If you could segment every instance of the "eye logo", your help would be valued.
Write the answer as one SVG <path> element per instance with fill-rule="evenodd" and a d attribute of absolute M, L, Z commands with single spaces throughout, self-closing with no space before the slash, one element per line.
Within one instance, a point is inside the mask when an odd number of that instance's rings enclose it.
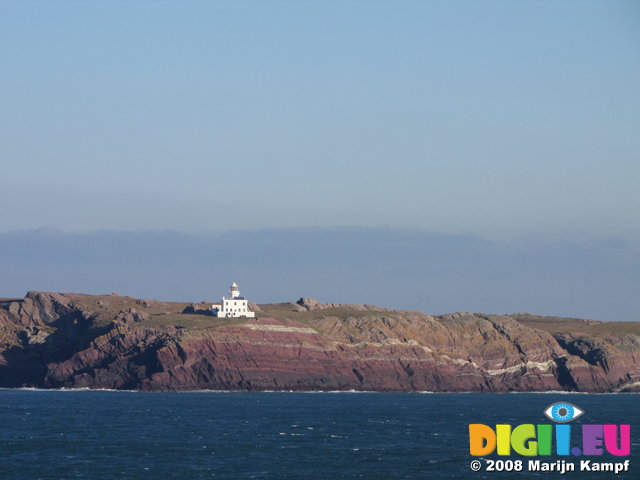
<path fill-rule="evenodd" d="M 556 402 L 556 403 L 549 405 L 544 411 L 545 416 L 551 420 L 558 423 L 566 423 L 574 420 L 586 412 L 572 404 L 565 402 Z"/>

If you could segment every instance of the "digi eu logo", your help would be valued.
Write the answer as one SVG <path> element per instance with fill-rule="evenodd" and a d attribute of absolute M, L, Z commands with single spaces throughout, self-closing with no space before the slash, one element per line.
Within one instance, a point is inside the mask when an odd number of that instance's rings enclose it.
<path fill-rule="evenodd" d="M 586 412 L 577 406 L 566 402 L 557 402 L 548 406 L 542 413 L 556 424 L 522 424 L 514 427 L 508 424 L 496 424 L 495 428 L 482 424 L 469 424 L 470 454 L 474 456 L 484 456 L 496 453 L 501 456 L 510 456 L 512 452 L 524 456 L 549 456 L 555 454 L 559 456 L 597 456 L 606 453 L 616 456 L 630 456 L 630 424 L 584 424 L 574 433 L 569 422 L 581 416 Z"/>

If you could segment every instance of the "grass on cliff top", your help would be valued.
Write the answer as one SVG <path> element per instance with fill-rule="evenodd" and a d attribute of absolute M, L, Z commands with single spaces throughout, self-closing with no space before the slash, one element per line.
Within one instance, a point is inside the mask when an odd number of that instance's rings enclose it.
<path fill-rule="evenodd" d="M 164 328 L 172 326 L 195 329 L 214 328 L 219 326 L 246 323 L 245 319 L 224 319 L 202 314 L 183 314 L 184 309 L 189 306 L 191 302 L 166 302 L 155 300 L 147 300 L 117 295 L 93 295 L 71 294 L 76 304 L 95 315 L 94 327 L 107 326 L 118 313 L 132 309 L 149 314 L 150 319 L 134 324 L 142 328 Z M 527 326 L 554 334 L 565 333 L 595 335 L 617 335 L 630 334 L 640 336 L 640 322 L 606 322 L 558 317 L 547 317 L 524 313 L 509 315 Z M 344 306 L 300 312 L 294 311 L 291 303 L 260 304 L 256 317 L 271 317 L 301 322 L 317 330 L 317 321 L 327 317 L 334 317 L 344 322 L 349 318 L 397 318 L 402 312 L 381 310 L 374 307 L 365 310 Z M 0 299 L 0 305 L 6 308 L 13 299 Z M 208 308 L 209 303 L 203 303 L 202 306 Z"/>
<path fill-rule="evenodd" d="M 611 335 L 623 335 L 627 334 L 640 336 L 640 322 L 604 322 L 600 321 L 558 317 L 546 317 L 527 314 L 513 314 L 511 316 L 521 323 L 527 326 L 554 334 L 564 333 L 577 334 L 585 334 L 602 336 Z"/>
<path fill-rule="evenodd" d="M 387 317 L 394 317 L 396 312 L 371 309 L 372 310 L 362 310 L 345 306 L 299 312 L 292 310 L 290 303 L 278 303 L 276 304 L 263 304 L 259 305 L 260 311 L 260 316 L 271 316 L 277 318 L 283 318 L 298 321 L 305 322 L 317 320 L 328 317 L 336 317 L 343 321 L 349 318 L 364 318 Z"/>
<path fill-rule="evenodd" d="M 350 318 L 365 319 L 371 319 L 383 317 L 390 318 L 396 318 L 399 312 L 386 311 L 373 308 L 370 310 L 363 310 L 344 306 L 300 312 L 292 310 L 292 305 L 289 303 L 279 303 L 277 304 L 263 304 L 259 305 L 260 311 L 259 316 L 263 317 L 267 316 L 279 319 L 284 319 L 301 323 L 321 334 L 326 334 L 324 328 L 320 325 L 319 321 L 330 317 L 336 318 L 342 322 L 342 326 L 348 334 L 356 336 L 360 333 L 358 329 L 347 323 L 346 320 Z"/>
<path fill-rule="evenodd" d="M 165 302 L 150 300 L 137 299 L 132 297 L 116 295 L 89 295 L 73 294 L 74 302 L 85 310 L 94 313 L 94 325 L 105 325 L 109 323 L 121 312 L 125 312 L 131 309 L 151 315 L 176 315 L 183 311 L 191 303 L 173 302 Z"/>
<path fill-rule="evenodd" d="M 139 299 L 127 296 L 113 295 L 74 295 L 74 302 L 85 310 L 94 313 L 94 326 L 104 326 L 113 321 L 116 316 L 131 309 L 148 314 L 151 318 L 131 324 L 135 328 L 155 328 L 162 329 L 170 327 L 197 329 L 213 328 L 224 325 L 240 324 L 246 321 L 242 319 L 230 319 L 218 318 L 204 313 L 182 313 L 192 302 L 167 302 L 149 299 Z M 209 308 L 211 304 L 203 302 L 199 305 L 203 308 Z"/>
<path fill-rule="evenodd" d="M 203 313 L 181 313 L 192 303 L 180 302 L 165 302 L 154 300 L 144 300 L 126 296 L 114 295 L 74 295 L 74 301 L 84 309 L 93 313 L 95 318 L 94 323 L 97 327 L 109 324 L 121 312 L 126 312 L 131 309 L 148 314 L 151 318 L 132 324 L 136 328 L 157 328 L 178 327 L 194 329 L 200 329 L 213 328 L 225 325 L 234 325 L 246 323 L 252 319 L 227 319 L 214 317 Z M 345 320 L 350 317 L 358 318 L 367 317 L 392 316 L 392 312 L 388 312 L 376 310 L 362 310 L 346 307 L 339 307 L 321 310 L 297 312 L 292 310 L 290 303 L 260 305 L 256 314 L 258 318 L 271 317 L 296 321 L 306 324 L 313 328 L 314 320 L 332 316 Z M 210 303 L 200 305 L 208 308 Z"/>

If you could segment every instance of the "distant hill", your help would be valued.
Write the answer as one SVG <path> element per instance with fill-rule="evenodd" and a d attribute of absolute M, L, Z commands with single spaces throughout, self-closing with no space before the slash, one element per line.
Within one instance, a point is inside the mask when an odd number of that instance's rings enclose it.
<path fill-rule="evenodd" d="M 463 312 L 439 316 L 367 305 L 329 304 L 305 298 L 289 303 L 254 305 L 257 319 L 221 319 L 208 315 L 207 305 L 140 299 L 118 295 L 91 295 L 29 292 L 25 298 L 0 299 L 0 387 L 137 389 L 142 390 L 327 390 L 521 392 L 558 390 L 588 392 L 640 391 L 640 322 L 610 322 L 539 316 L 531 314 L 493 315 Z"/>
<path fill-rule="evenodd" d="M 201 236 L 167 232 L 122 232 L 106 231 L 82 234 L 43 229 L 0 234 L 0 290 L 4 295 L 23 297 L 27 290 L 101 292 L 125 291 L 133 296 L 195 301 L 218 299 L 232 280 L 237 281 L 248 298 L 261 303 L 286 300 L 312 294 L 320 300 L 347 303 L 382 303 L 387 306 L 440 313 L 458 310 L 499 312 L 532 311 L 548 315 L 576 316 L 603 320 L 640 321 L 640 297 L 636 294 L 640 281 L 640 245 L 614 239 L 562 241 L 538 238 L 492 242 L 474 235 L 453 235 L 398 228 L 336 227 L 332 228 L 289 228 L 237 231 Z"/>

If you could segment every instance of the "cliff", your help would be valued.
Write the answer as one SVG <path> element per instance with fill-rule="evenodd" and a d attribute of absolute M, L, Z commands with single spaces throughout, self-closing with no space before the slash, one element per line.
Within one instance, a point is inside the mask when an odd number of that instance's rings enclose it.
<path fill-rule="evenodd" d="M 142 390 L 341 390 L 490 392 L 562 390 L 588 392 L 640 391 L 640 322 L 602 322 L 537 316 L 529 314 L 496 315 L 458 313 L 440 316 L 361 305 L 321 304 L 309 298 L 287 304 L 254 305 L 258 319 L 220 319 L 209 316 L 205 305 L 142 300 L 116 295 L 88 295 L 29 292 L 24 299 L 0 299 L 0 387 L 137 389 Z"/>

